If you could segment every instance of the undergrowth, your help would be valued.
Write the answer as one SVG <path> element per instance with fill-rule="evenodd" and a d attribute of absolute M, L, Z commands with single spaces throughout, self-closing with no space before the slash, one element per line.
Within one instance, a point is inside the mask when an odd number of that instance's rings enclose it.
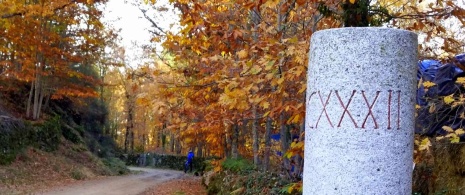
<path fill-rule="evenodd" d="M 291 181 L 277 173 L 266 171 L 261 171 L 251 162 L 246 159 L 226 159 L 221 164 L 221 170 L 212 176 L 207 186 L 207 190 L 208 194 L 234 194 L 255 195 L 259 194 L 268 195 L 283 195 L 290 194 L 285 189 L 291 182 Z M 297 192 L 291 194 L 298 194 Z"/>

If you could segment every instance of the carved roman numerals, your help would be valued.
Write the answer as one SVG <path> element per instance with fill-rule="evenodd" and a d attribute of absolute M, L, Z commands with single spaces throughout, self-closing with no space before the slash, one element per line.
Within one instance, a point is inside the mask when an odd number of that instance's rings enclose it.
<path fill-rule="evenodd" d="M 400 130 L 401 96 L 401 91 L 392 91 L 394 90 L 369 92 L 362 90 L 360 91 L 354 90 L 345 97 L 341 95 L 340 91 L 336 90 L 330 90 L 329 93 L 325 94 L 323 92 L 317 91 L 310 93 L 307 105 L 312 112 L 316 112 L 309 119 L 308 124 L 310 128 L 317 128 L 323 121 L 332 128 L 336 127 L 339 128 L 344 125 L 353 124 L 353 128 L 360 128 L 364 129 L 368 128 L 379 129 L 381 124 L 387 124 L 385 128 L 389 130 L 393 128 L 393 123 Z M 333 110 L 343 110 L 340 114 Z M 311 100 L 315 95 L 317 100 Z M 321 110 L 312 110 L 312 107 L 317 109 Z M 383 102 L 379 102 L 381 98 Z M 351 121 L 348 124 L 347 120 Z"/>

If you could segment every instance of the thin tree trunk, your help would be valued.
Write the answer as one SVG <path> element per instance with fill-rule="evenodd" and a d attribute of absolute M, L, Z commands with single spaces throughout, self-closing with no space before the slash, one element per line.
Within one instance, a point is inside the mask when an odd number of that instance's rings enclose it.
<path fill-rule="evenodd" d="M 281 146 L 281 150 L 283 154 L 288 150 L 289 146 L 288 130 L 286 126 L 286 122 L 284 113 L 281 113 L 280 118 L 280 130 Z"/>
<path fill-rule="evenodd" d="M 45 84 L 43 84 L 44 82 L 42 78 L 41 87 L 39 101 L 37 113 L 37 118 L 40 118 L 41 111 L 42 109 L 44 94 L 44 89 L 43 85 Z"/>
<path fill-rule="evenodd" d="M 36 83 L 34 91 L 33 104 L 33 120 L 37 120 L 38 118 L 39 100 L 39 98 L 41 86 L 40 74 L 38 73 L 36 76 Z M 36 69 L 38 69 L 37 67 Z"/>
<path fill-rule="evenodd" d="M 230 157 L 228 147 L 228 138 L 227 134 L 224 134 L 224 138 L 223 140 L 224 146 L 223 151 L 224 149 L 224 157 Z"/>
<path fill-rule="evenodd" d="M 130 152 L 132 153 L 133 151 L 133 146 L 131 146 L 133 143 L 133 137 L 130 136 L 133 136 L 133 114 L 134 110 L 133 108 L 132 97 L 128 94 L 130 93 L 126 92 L 126 96 L 128 103 L 128 112 L 126 128 L 125 139 L 124 147 L 125 153 Z M 129 151 L 127 150 L 132 149 Z"/>
<path fill-rule="evenodd" d="M 130 145 L 131 153 L 135 152 L 134 151 L 134 139 L 135 135 L 134 137 L 134 132 L 135 131 L 131 130 L 130 135 Z"/>
<path fill-rule="evenodd" d="M 285 154 L 287 151 L 289 147 L 288 136 L 288 130 L 286 126 L 286 122 L 284 113 L 281 113 L 279 118 L 281 119 L 279 120 L 280 126 L 280 133 L 281 145 L 282 163 L 283 161 L 282 165 L 284 169 L 287 172 L 289 168 L 290 162 L 285 156 Z"/>
<path fill-rule="evenodd" d="M 264 170 L 269 170 L 270 164 L 271 145 L 271 139 L 272 125 L 272 121 L 270 117 L 268 117 L 266 121 L 265 141 L 264 161 Z"/>
<path fill-rule="evenodd" d="M 173 154 L 175 151 L 175 135 L 172 133 L 170 133 L 170 150 Z"/>
<path fill-rule="evenodd" d="M 202 157 L 203 153 L 203 149 L 202 144 L 203 143 L 199 142 L 197 144 L 197 157 Z"/>
<path fill-rule="evenodd" d="M 31 117 L 31 106 L 33 94 L 35 86 L 35 81 L 31 81 L 31 87 L 29 92 L 29 96 L 27 102 L 26 113 L 26 117 L 29 118 Z"/>
<path fill-rule="evenodd" d="M 252 128 L 253 144 L 252 142 L 253 148 L 254 164 L 257 165 L 261 164 L 260 163 L 259 158 L 259 138 L 258 125 L 257 106 L 255 105 L 253 105 L 252 112 L 252 114 L 254 118 L 252 124 Z"/>
<path fill-rule="evenodd" d="M 128 126 L 126 129 L 124 143 L 124 152 L 127 153 L 128 153 L 129 143 L 129 134 L 130 134 L 128 130 Z"/>
<path fill-rule="evenodd" d="M 175 149 L 176 147 L 175 151 L 176 149 L 176 154 L 178 154 L 178 155 L 182 153 L 182 146 L 180 141 L 179 138 L 176 138 L 176 141 L 175 144 L 176 142 Z"/>
<path fill-rule="evenodd" d="M 233 124 L 231 128 L 232 128 L 231 149 L 231 158 L 236 159 L 238 158 L 238 133 L 239 129 L 238 124 Z"/>

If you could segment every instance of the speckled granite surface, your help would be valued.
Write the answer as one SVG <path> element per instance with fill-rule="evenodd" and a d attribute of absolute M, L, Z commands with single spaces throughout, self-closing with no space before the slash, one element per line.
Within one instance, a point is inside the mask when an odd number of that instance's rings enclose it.
<path fill-rule="evenodd" d="M 312 37 L 310 49 L 307 94 L 304 181 L 304 194 L 314 195 L 333 194 L 349 195 L 356 194 L 379 194 L 402 195 L 411 194 L 413 153 L 414 113 L 416 82 L 417 44 L 417 35 L 408 31 L 385 28 L 341 28 L 316 32 Z"/>

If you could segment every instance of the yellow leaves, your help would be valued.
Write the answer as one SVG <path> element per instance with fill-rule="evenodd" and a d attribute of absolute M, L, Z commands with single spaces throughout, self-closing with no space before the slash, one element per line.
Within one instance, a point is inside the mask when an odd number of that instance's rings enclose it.
<path fill-rule="evenodd" d="M 459 128 L 460 129 L 455 130 L 455 134 L 459 135 L 459 136 L 464 134 L 465 132 L 463 129 Z"/>
<path fill-rule="evenodd" d="M 286 188 L 286 192 L 290 194 L 297 192 L 303 193 L 302 192 L 303 188 L 302 181 L 296 183 L 292 183 L 285 187 Z"/>
<path fill-rule="evenodd" d="M 440 140 L 444 138 L 449 138 L 450 143 L 459 143 L 460 139 L 460 138 L 457 134 L 453 133 L 450 133 L 444 136 L 439 136 L 435 139 Z"/>
<path fill-rule="evenodd" d="M 255 75 L 261 72 L 262 70 L 262 68 L 258 65 L 253 65 L 253 66 L 250 70 L 249 72 L 254 75 Z"/>
<path fill-rule="evenodd" d="M 269 8 L 274 8 L 279 4 L 279 0 L 269 0 L 267 1 L 263 4 L 263 5 Z"/>
<path fill-rule="evenodd" d="M 456 83 L 461 84 L 463 84 L 461 85 L 465 84 L 465 77 L 459 77 L 458 79 L 457 77 Z"/>
<path fill-rule="evenodd" d="M 453 94 L 452 94 L 448 96 L 445 96 L 443 99 L 444 103 L 449 104 L 450 104 L 455 101 L 454 96 L 453 98 Z"/>
<path fill-rule="evenodd" d="M 187 136 L 184 140 L 185 143 L 188 144 L 192 142 L 194 140 L 188 137 Z"/>
<path fill-rule="evenodd" d="M 296 155 L 301 155 L 303 157 L 304 142 L 292 142 L 289 150 L 285 153 L 285 157 L 288 158 L 290 158 Z"/>
<path fill-rule="evenodd" d="M 186 123 L 181 123 L 180 126 L 182 128 L 186 127 L 188 124 Z"/>
<path fill-rule="evenodd" d="M 301 57 L 303 56 L 298 55 L 294 57 L 296 58 L 294 59 L 296 63 L 301 64 L 299 65 L 303 65 L 305 61 L 303 60 L 305 59 Z"/>
<path fill-rule="evenodd" d="M 353 4 L 355 3 L 355 0 L 349 0 L 350 3 Z"/>
<path fill-rule="evenodd" d="M 237 53 L 237 54 L 239 58 L 239 59 L 243 59 L 248 57 L 248 52 L 244 49 L 238 52 Z"/>
<path fill-rule="evenodd" d="M 464 130 L 461 128 L 458 129 L 454 131 L 451 127 L 447 126 L 443 126 L 442 129 L 446 131 L 448 134 L 444 136 L 440 136 L 436 137 L 436 140 L 441 140 L 445 138 L 449 138 L 449 141 L 452 143 L 459 143 L 461 134 L 462 135 L 465 134 L 465 130 Z"/>
<path fill-rule="evenodd" d="M 261 102 L 264 98 L 262 97 L 256 96 L 254 97 L 250 97 L 250 101 L 249 102 L 253 104 L 257 104 Z"/>
<path fill-rule="evenodd" d="M 168 101 L 170 104 L 176 104 L 178 100 L 176 97 L 171 97 L 173 98 L 169 98 Z"/>
<path fill-rule="evenodd" d="M 270 105 L 270 103 L 268 102 L 263 102 L 259 105 L 264 109 L 268 109 Z"/>
<path fill-rule="evenodd" d="M 454 131 L 451 127 L 447 126 L 443 126 L 442 129 L 449 133 L 453 133 Z"/>
<path fill-rule="evenodd" d="M 417 140 L 415 140 L 415 145 L 417 145 L 419 150 L 421 151 L 425 150 L 429 150 L 429 147 L 432 146 L 430 141 L 429 138 L 425 138 L 420 142 Z"/>
<path fill-rule="evenodd" d="M 249 108 L 249 104 L 247 100 L 247 92 L 243 89 L 239 88 L 235 88 L 231 90 L 229 88 L 231 87 L 227 86 L 226 86 L 223 94 L 221 94 L 219 100 L 220 104 L 224 105 L 225 106 L 229 106 L 229 109 L 232 109 L 245 110 Z"/>
<path fill-rule="evenodd" d="M 224 12 L 228 10 L 228 7 L 224 5 L 221 5 L 217 7 L 217 10 L 220 12 Z"/>
<path fill-rule="evenodd" d="M 271 112 L 272 111 L 270 111 L 266 112 L 263 116 L 263 117 L 267 117 Z"/>
<path fill-rule="evenodd" d="M 300 94 L 301 94 L 306 91 L 307 87 L 307 85 L 306 84 L 302 84 L 301 87 L 301 89 L 297 92 Z"/>
<path fill-rule="evenodd" d="M 423 81 L 423 85 L 425 88 L 429 88 L 435 86 L 436 84 L 430 81 L 425 81 L 424 83 Z"/>
<path fill-rule="evenodd" d="M 289 124 L 298 124 L 300 123 L 302 118 L 300 114 L 296 114 L 298 115 L 295 115 L 289 118 L 290 119 L 286 122 Z"/>
<path fill-rule="evenodd" d="M 453 143 L 459 143 L 460 139 L 460 137 L 455 134 L 452 134 L 454 135 L 450 138 L 450 142 Z"/>

